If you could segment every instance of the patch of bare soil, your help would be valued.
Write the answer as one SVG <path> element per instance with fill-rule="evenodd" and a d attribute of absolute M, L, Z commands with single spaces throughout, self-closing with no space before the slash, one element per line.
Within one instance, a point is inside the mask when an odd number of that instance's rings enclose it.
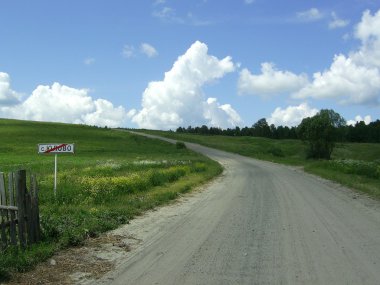
<path fill-rule="evenodd" d="M 29 272 L 25 273 L 19 273 L 14 275 L 11 282 L 6 284 L 28 284 L 32 285 L 36 284 L 89 284 L 114 268 L 116 259 L 122 258 L 127 255 L 133 245 L 139 242 L 139 241 L 130 236 L 116 235 L 109 233 L 96 238 L 91 238 L 85 241 L 84 246 L 67 249 L 59 252 L 46 262 L 39 264 L 36 268 Z"/>

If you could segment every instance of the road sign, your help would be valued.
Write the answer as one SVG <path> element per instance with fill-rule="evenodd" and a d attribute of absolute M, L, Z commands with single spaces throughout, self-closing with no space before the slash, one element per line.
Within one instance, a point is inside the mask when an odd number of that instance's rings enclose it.
<path fill-rule="evenodd" d="M 67 153 L 71 153 L 73 154 L 75 149 L 75 145 L 72 143 L 73 144 L 61 143 L 40 143 L 42 144 L 38 144 L 38 153 L 41 154 L 55 154 L 54 178 L 54 194 L 56 197 L 57 185 L 57 154 Z"/>
<path fill-rule="evenodd" d="M 38 153 L 41 154 L 53 154 L 70 153 L 74 153 L 75 149 L 75 145 L 74 144 L 60 143 L 45 143 L 43 144 L 38 144 Z"/>

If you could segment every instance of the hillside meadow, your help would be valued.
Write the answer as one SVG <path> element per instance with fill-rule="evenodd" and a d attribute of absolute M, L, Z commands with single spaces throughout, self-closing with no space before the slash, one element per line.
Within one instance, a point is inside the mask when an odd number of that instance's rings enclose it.
<path fill-rule="evenodd" d="M 27 270 L 40 261 L 48 259 L 55 251 L 65 247 L 79 245 L 88 237 L 94 237 L 105 231 L 113 229 L 145 211 L 166 203 L 217 175 L 222 171 L 220 165 L 179 145 L 175 145 L 132 134 L 122 130 L 115 130 L 87 126 L 23 121 L 0 119 L 0 171 L 6 173 L 20 169 L 26 169 L 28 174 L 36 174 L 39 186 L 40 210 L 43 241 L 39 244 L 31 247 L 24 251 L 14 248 L 9 248 L 1 253 L 0 264 L 0 281 L 9 278 L 13 272 Z M 58 154 L 58 178 L 57 197 L 53 195 L 54 164 L 54 155 L 37 154 L 37 143 L 75 143 L 76 149 L 75 154 Z"/>
<path fill-rule="evenodd" d="M 191 134 L 170 132 L 141 130 L 141 131 L 183 141 L 192 142 L 218 149 L 258 159 L 270 161 L 283 164 L 302 167 L 307 172 L 318 175 L 367 194 L 376 199 L 380 199 L 380 144 L 376 143 L 337 143 L 332 155 L 332 160 L 318 160 L 306 159 L 306 145 L 300 140 L 278 140 L 265 138 L 246 136 L 219 136 Z"/>

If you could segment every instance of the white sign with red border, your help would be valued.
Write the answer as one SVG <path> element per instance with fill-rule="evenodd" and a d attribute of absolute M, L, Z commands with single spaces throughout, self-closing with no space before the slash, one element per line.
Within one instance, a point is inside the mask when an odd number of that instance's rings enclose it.
<path fill-rule="evenodd" d="M 74 154 L 75 146 L 73 143 L 40 143 L 42 144 L 38 144 L 38 154 L 55 154 L 54 178 L 54 194 L 56 197 L 57 187 L 57 168 L 58 170 L 57 163 L 58 159 L 57 158 L 58 154 L 69 153 L 70 153 Z"/>
<path fill-rule="evenodd" d="M 42 144 L 38 144 L 38 153 L 41 154 L 53 154 L 70 153 L 74 153 L 75 151 L 75 144 L 71 143 L 40 143 Z"/>

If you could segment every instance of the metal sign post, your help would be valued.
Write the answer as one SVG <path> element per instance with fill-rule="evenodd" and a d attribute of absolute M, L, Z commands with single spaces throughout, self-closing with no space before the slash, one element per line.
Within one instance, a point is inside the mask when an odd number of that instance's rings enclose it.
<path fill-rule="evenodd" d="M 56 198 L 57 184 L 57 156 L 59 155 L 55 154 L 55 160 L 54 175 L 54 195 Z"/>
<path fill-rule="evenodd" d="M 74 144 L 60 143 L 45 143 L 43 144 L 38 144 L 38 154 L 55 154 L 54 176 L 54 195 L 56 198 L 57 186 L 57 175 L 58 165 L 57 167 L 58 154 L 63 153 L 69 153 L 74 154 L 75 149 L 75 145 Z"/>

